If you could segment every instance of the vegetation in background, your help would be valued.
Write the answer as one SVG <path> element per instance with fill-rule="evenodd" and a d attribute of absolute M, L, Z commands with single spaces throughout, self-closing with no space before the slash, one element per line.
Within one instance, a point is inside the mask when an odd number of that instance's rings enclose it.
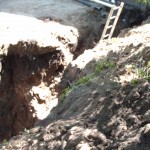
<path fill-rule="evenodd" d="M 135 87 L 137 84 L 138 86 L 139 80 L 140 79 L 132 79 L 131 81 L 131 85 Z"/>
<path fill-rule="evenodd" d="M 150 61 L 148 61 L 147 64 L 138 68 L 135 67 L 135 66 L 131 69 L 136 70 L 133 72 L 135 72 L 137 76 L 138 77 L 131 80 L 131 84 L 134 86 L 138 85 L 139 81 L 139 79 L 146 79 L 149 83 L 150 81 Z"/>
<path fill-rule="evenodd" d="M 93 73 L 97 74 L 106 69 L 113 68 L 115 67 L 115 63 L 110 61 L 105 60 L 100 63 L 96 63 L 95 72 Z"/>
<path fill-rule="evenodd" d="M 72 86 L 68 86 L 68 87 L 64 89 L 60 97 L 61 102 L 63 102 L 64 99 L 68 96 L 70 92 L 73 92 L 71 91 L 75 88 Z"/>
<path fill-rule="evenodd" d="M 24 131 L 24 133 L 28 134 L 29 132 L 29 130 L 25 128 Z"/>
<path fill-rule="evenodd" d="M 6 140 L 5 138 L 2 143 L 5 144 L 9 143 L 8 142 L 7 138 Z"/>
<path fill-rule="evenodd" d="M 139 3 L 142 3 L 148 5 L 150 5 L 150 0 L 135 0 Z"/>

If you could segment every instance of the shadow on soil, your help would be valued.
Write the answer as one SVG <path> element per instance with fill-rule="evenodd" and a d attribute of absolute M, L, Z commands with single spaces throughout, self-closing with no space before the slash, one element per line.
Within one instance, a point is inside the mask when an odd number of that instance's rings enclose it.
<path fill-rule="evenodd" d="M 126 82 L 122 83 L 115 81 L 115 77 L 116 77 L 122 74 L 128 74 L 124 68 L 126 64 L 139 64 L 138 60 L 143 57 L 140 52 L 132 56 L 129 50 L 134 45 L 129 45 L 131 46 L 126 47 L 124 51 L 117 53 L 110 52 L 107 57 L 106 60 L 108 59 L 114 61 L 113 58 L 115 58 L 116 68 L 112 69 L 107 68 L 90 81 L 85 85 L 78 86 L 73 88 L 72 92 L 55 108 L 52 111 L 48 118 L 47 118 L 40 124 L 45 127 L 47 131 L 50 131 L 49 135 L 56 135 L 47 142 L 52 143 L 50 142 L 54 141 L 60 142 L 67 141 L 66 145 L 64 149 L 76 149 L 76 146 L 82 142 L 85 143 L 89 143 L 96 147 L 105 147 L 105 149 L 119 149 L 117 148 L 126 149 L 141 149 L 146 150 L 150 148 L 150 143 L 147 141 L 150 137 L 149 130 L 145 132 L 146 126 L 149 122 L 148 117 L 146 120 L 146 115 L 150 108 L 150 83 L 146 80 L 140 79 L 138 84 L 135 85 L 130 82 Z M 70 130 L 74 127 L 80 127 L 84 129 L 83 131 L 87 129 L 98 129 L 99 132 L 105 135 L 109 142 L 100 141 L 98 137 L 85 138 L 83 132 L 79 133 L 78 136 L 71 140 L 71 135 Z M 82 71 L 77 68 L 71 68 L 76 75 L 69 76 L 67 80 L 73 81 L 77 79 L 90 65 L 92 69 L 92 67 L 94 60 L 88 64 Z M 62 145 L 59 144 L 54 148 L 63 149 Z M 140 48 L 142 45 L 138 45 L 135 49 Z M 66 79 L 66 74 L 64 74 L 64 75 Z M 67 87 L 67 81 L 65 84 Z M 55 133 L 59 133 L 59 136 Z M 62 138 L 65 136 L 65 139 Z"/>
<path fill-rule="evenodd" d="M 33 86 L 37 86 L 41 84 L 42 82 L 48 85 L 46 86 L 49 86 L 52 82 L 54 76 L 58 76 L 59 72 L 63 69 L 63 66 L 58 63 L 62 56 L 58 50 L 57 52 L 40 55 L 41 56 L 35 55 L 26 56 L 14 55 L 12 54 L 1 58 L 1 63 L 2 69 L 1 68 L 0 96 L 0 141 L 5 140 L 3 139 L 8 139 L 13 136 L 19 134 L 19 132 L 23 131 L 24 133 L 24 129 L 28 129 L 34 126 L 35 123 L 38 119 L 35 114 L 36 114 L 35 106 L 32 106 L 31 103 L 36 96 L 37 100 L 37 105 L 39 105 L 44 102 L 42 101 L 38 95 L 32 95 L 30 92 Z M 57 87 L 53 87 L 56 88 L 57 91 Z"/>

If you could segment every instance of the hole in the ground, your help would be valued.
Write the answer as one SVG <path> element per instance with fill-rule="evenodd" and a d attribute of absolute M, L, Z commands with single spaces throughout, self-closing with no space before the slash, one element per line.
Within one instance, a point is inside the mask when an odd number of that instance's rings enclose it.
<path fill-rule="evenodd" d="M 54 51 L 56 52 L 44 54 L 40 56 L 36 55 L 25 56 L 13 55 L 4 56 L 1 62 L 2 64 L 1 76 L 0 91 L 1 98 L 0 96 L 0 141 L 7 139 L 17 134 L 21 131 L 24 131 L 24 129 L 28 129 L 34 126 L 35 122 L 45 116 L 45 117 L 49 114 L 50 108 L 46 108 L 52 103 L 48 100 L 57 97 L 57 82 L 55 78 L 58 78 L 64 66 L 60 63 L 62 62 L 64 56 L 58 51 Z M 46 98 L 42 96 L 47 96 Z"/>
<path fill-rule="evenodd" d="M 37 113 L 37 109 L 43 115 L 44 112 L 41 112 L 51 103 L 42 99 L 42 93 L 40 95 L 34 91 L 42 89 L 42 92 L 48 92 L 47 94 L 50 98 L 56 98 L 58 93 L 60 95 L 61 91 L 68 86 L 67 78 L 64 74 L 64 78 L 61 79 L 63 84 L 59 84 L 61 88 L 57 88 L 58 84 L 57 78 L 60 78 L 62 72 L 64 68 L 63 64 L 61 62 L 64 56 L 58 51 L 56 52 L 50 53 L 39 56 L 34 55 L 30 56 L 24 56 L 22 57 L 18 55 L 11 55 L 3 58 L 1 62 L 2 64 L 1 76 L 0 91 L 1 98 L 0 105 L 0 140 L 7 139 L 17 134 L 27 128 L 32 128 L 37 120 L 35 113 Z M 142 21 L 146 19 L 148 15 L 147 12 L 143 13 L 140 9 L 131 8 L 129 9 L 124 9 L 123 13 L 119 21 L 115 31 L 114 36 L 117 36 L 121 30 L 132 26 L 141 24 Z M 79 39 L 79 43 L 76 51 L 74 55 L 74 59 L 78 57 L 86 49 L 91 49 L 100 38 L 100 33 L 98 37 L 94 30 L 92 29 L 88 32 L 91 32 L 90 38 L 89 35 L 85 35 L 84 38 Z M 69 79 L 73 81 L 75 77 L 80 71 L 77 67 L 72 71 L 68 71 L 68 73 L 66 69 L 66 74 L 70 74 Z M 104 27 L 103 23 L 99 29 L 101 32 Z M 52 19 L 51 18 L 47 18 L 46 22 Z M 88 41 L 85 42 L 85 38 L 88 38 Z M 106 18 L 105 14 L 101 17 Z M 41 104 L 45 104 L 45 106 L 40 106 Z M 31 104 L 31 99 L 33 100 Z"/>

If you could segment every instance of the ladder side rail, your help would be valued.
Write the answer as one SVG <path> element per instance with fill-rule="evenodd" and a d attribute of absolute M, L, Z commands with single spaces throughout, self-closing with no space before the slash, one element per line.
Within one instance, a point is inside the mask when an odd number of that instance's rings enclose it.
<path fill-rule="evenodd" d="M 113 4 L 113 6 L 110 11 L 108 18 L 103 31 L 101 38 L 101 40 L 103 40 L 105 35 L 107 31 L 107 27 L 109 26 L 110 20 L 111 17 L 114 11 L 115 6 Z"/>
<path fill-rule="evenodd" d="M 124 4 L 124 3 L 121 2 L 120 7 L 118 11 L 115 19 L 111 30 L 110 33 L 109 37 L 107 38 L 110 39 L 111 38 L 113 34 L 117 23 L 123 8 Z"/>

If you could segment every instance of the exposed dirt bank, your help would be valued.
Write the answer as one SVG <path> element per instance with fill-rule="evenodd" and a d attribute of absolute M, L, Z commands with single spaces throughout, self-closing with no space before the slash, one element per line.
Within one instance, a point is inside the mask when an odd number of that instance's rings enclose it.
<path fill-rule="evenodd" d="M 149 65 L 150 57 L 150 20 L 147 20 L 142 26 L 129 30 L 125 30 L 120 34 L 120 38 L 114 38 L 110 40 L 106 40 L 101 42 L 93 49 L 86 51 L 69 65 L 64 75 L 64 79 L 68 80 L 70 85 L 65 96 L 63 97 L 63 101 L 57 107 L 53 109 L 50 115 L 42 122 L 32 129 L 28 130 L 24 133 L 10 139 L 9 142 L 3 141 L 6 143 L 0 145 L 0 149 L 34 149 L 75 150 L 95 150 L 108 149 L 142 150 L 150 150 L 150 145 L 149 141 L 150 137 L 150 84 L 150 63 Z M 75 83 L 71 81 L 76 81 Z"/>
<path fill-rule="evenodd" d="M 100 38 L 100 37 L 102 30 L 100 29 L 100 25 L 104 22 L 102 17 L 101 16 L 101 12 L 93 12 L 93 9 L 74 0 L 46 0 L 41 1 L 37 0 L 26 0 L 26 2 L 25 2 L 21 0 L 20 1 L 16 0 L 12 1 L 11 0 L 7 0 L 3 1 L 0 1 L 0 12 L 5 12 L 33 17 L 47 21 L 52 20 L 54 20 L 68 26 L 71 26 L 79 30 L 80 39 L 79 37 L 80 45 L 82 45 L 83 49 L 87 49 L 94 46 L 93 42 L 97 42 Z"/>
<path fill-rule="evenodd" d="M 140 28 L 133 30 L 127 34 L 126 29 L 118 36 L 126 38 L 113 39 L 109 41 L 104 41 L 91 50 L 87 50 L 73 62 L 73 57 L 83 51 L 78 52 L 75 50 L 82 50 L 93 47 L 100 37 L 102 30 L 101 26 L 104 22 L 103 15 L 104 11 L 97 11 L 73 1 L 60 1 L 62 2 L 46 1 L 55 6 L 52 10 L 48 11 L 48 15 L 43 14 L 35 16 L 42 20 L 33 18 L 5 13 L 0 13 L 0 57 L 1 61 L 0 66 L 0 75 L 1 79 L 0 86 L 0 140 L 8 139 L 13 136 L 20 133 L 20 131 L 26 132 L 36 124 L 41 126 L 29 130 L 33 135 L 25 135 L 26 138 L 31 136 L 31 139 L 36 136 L 42 140 L 44 144 L 37 140 L 30 145 L 34 150 L 39 146 L 41 150 L 43 146 L 50 149 L 56 149 L 57 145 L 61 149 L 91 149 L 98 148 L 111 149 L 115 147 L 120 148 L 131 146 L 126 140 L 130 139 L 129 134 L 135 132 L 133 125 L 137 130 L 138 135 L 135 134 L 137 141 L 145 133 L 149 132 L 149 118 L 144 120 L 142 116 L 149 116 L 149 81 L 149 69 L 148 65 L 149 55 L 149 21 Z M 120 24 L 117 29 L 119 34 L 121 28 L 132 27 L 135 23 L 140 24 L 142 20 L 142 13 L 135 9 L 125 9 L 120 19 Z M 110 66 L 116 65 L 115 72 L 109 69 L 109 64 L 105 64 L 103 72 L 97 76 L 93 72 L 98 60 L 100 64 L 102 57 L 111 62 Z M 64 104 L 60 104 L 49 117 L 48 116 L 52 108 L 57 105 L 58 97 L 64 100 Z M 131 108 L 132 100 L 125 100 L 129 96 L 137 98 Z M 17 149 L 16 145 L 10 145 L 5 149 Z M 141 73 L 137 76 L 137 71 L 133 70 L 138 67 Z M 60 121 L 61 128 L 57 123 L 60 119 L 66 119 L 66 121 Z M 91 81 L 86 86 L 83 86 L 83 82 Z M 56 6 L 59 11 L 56 11 L 49 16 L 50 12 L 54 12 Z M 71 26 L 65 26 L 55 22 L 56 21 Z M 145 101 L 140 105 L 138 101 L 139 99 Z M 68 87 L 65 94 L 61 91 Z M 66 123 L 72 126 L 66 129 Z M 131 122 L 130 124 L 130 114 L 136 115 L 131 117 Z M 52 129 L 51 134 L 45 132 Z M 35 133 L 42 131 L 39 136 Z M 47 117 L 44 122 L 39 121 Z M 29 148 L 27 140 L 25 145 Z M 127 68 L 123 67 L 127 62 Z M 137 81 L 138 76 L 142 79 Z M 70 91 L 74 92 L 68 96 Z M 5 4 L 9 1 L 1 2 Z M 122 141 L 117 141 L 120 137 Z M 115 94 L 119 91 L 120 95 Z M 145 109 L 144 113 L 141 109 Z M 77 9 L 80 12 L 76 13 Z M 143 71 L 147 72 L 144 75 Z M 41 128 L 46 127 L 46 130 Z M 111 112 L 109 115 L 107 111 Z"/>
<path fill-rule="evenodd" d="M 21 131 L 24 131 L 25 128 L 29 128 L 33 127 L 36 121 L 44 119 L 50 112 L 53 107 L 57 105 L 58 100 L 57 96 L 58 92 L 58 88 L 57 86 L 62 76 L 62 73 L 66 66 L 73 60 L 73 56 L 72 52 L 75 51 L 78 44 L 78 32 L 75 28 L 67 26 L 60 25 L 59 23 L 53 22 L 45 23 L 41 21 L 34 18 L 4 13 L 0 13 L 0 59 L 1 57 L 0 66 L 0 96 L 0 140 L 7 139 L 17 134 Z"/>

